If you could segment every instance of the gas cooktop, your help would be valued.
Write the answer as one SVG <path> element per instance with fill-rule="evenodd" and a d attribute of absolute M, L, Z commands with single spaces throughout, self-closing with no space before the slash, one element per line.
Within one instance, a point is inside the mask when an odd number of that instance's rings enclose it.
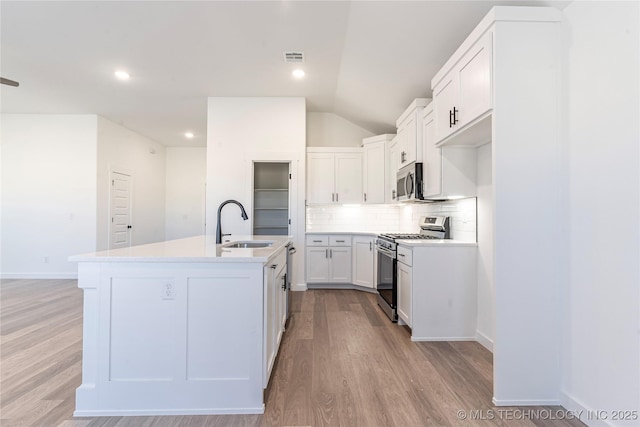
<path fill-rule="evenodd" d="M 437 237 L 429 236 L 422 234 L 410 234 L 390 233 L 384 233 L 379 236 L 386 238 L 390 240 L 411 240 L 432 239 L 437 239 Z"/>

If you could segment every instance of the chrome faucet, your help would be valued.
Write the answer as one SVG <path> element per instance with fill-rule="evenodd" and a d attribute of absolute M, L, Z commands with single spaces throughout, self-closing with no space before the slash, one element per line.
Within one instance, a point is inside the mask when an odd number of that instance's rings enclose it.
<path fill-rule="evenodd" d="M 222 237 L 230 235 L 231 234 L 223 234 L 221 230 L 221 212 L 223 207 L 228 204 L 231 203 L 238 205 L 240 207 L 243 220 L 247 220 L 248 218 L 247 214 L 242 204 L 235 200 L 226 200 L 219 205 L 217 216 L 216 242 L 218 244 L 222 243 Z"/>

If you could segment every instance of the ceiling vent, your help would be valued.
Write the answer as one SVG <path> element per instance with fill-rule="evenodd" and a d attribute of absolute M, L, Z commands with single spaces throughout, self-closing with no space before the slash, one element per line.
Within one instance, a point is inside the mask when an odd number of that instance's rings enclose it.
<path fill-rule="evenodd" d="M 284 52 L 284 56 L 285 62 L 290 63 L 304 63 L 304 53 L 302 52 Z"/>

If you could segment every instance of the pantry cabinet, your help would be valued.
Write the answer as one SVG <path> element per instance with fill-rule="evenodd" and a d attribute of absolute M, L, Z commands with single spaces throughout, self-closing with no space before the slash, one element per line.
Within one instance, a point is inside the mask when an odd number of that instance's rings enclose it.
<path fill-rule="evenodd" d="M 349 149 L 337 149 L 309 148 L 307 152 L 307 204 L 330 204 L 361 203 L 363 198 L 362 183 L 362 153 L 359 148 Z"/>
<path fill-rule="evenodd" d="M 454 133 L 480 118 L 492 108 L 492 33 L 487 31 L 471 48 L 447 73 L 441 76 L 436 76 L 432 82 L 434 110 L 435 136 L 436 144 Z"/>

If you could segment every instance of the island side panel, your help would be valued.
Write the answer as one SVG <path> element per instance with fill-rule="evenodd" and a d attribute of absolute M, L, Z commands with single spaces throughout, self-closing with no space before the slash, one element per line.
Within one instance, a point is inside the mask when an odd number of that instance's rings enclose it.
<path fill-rule="evenodd" d="M 101 263 L 80 263 L 79 286 L 85 289 L 85 323 L 83 365 L 83 383 L 77 392 L 75 416 L 105 415 L 260 413 L 264 411 L 262 382 L 263 272 L 262 263 L 150 263 L 105 262 Z"/>

